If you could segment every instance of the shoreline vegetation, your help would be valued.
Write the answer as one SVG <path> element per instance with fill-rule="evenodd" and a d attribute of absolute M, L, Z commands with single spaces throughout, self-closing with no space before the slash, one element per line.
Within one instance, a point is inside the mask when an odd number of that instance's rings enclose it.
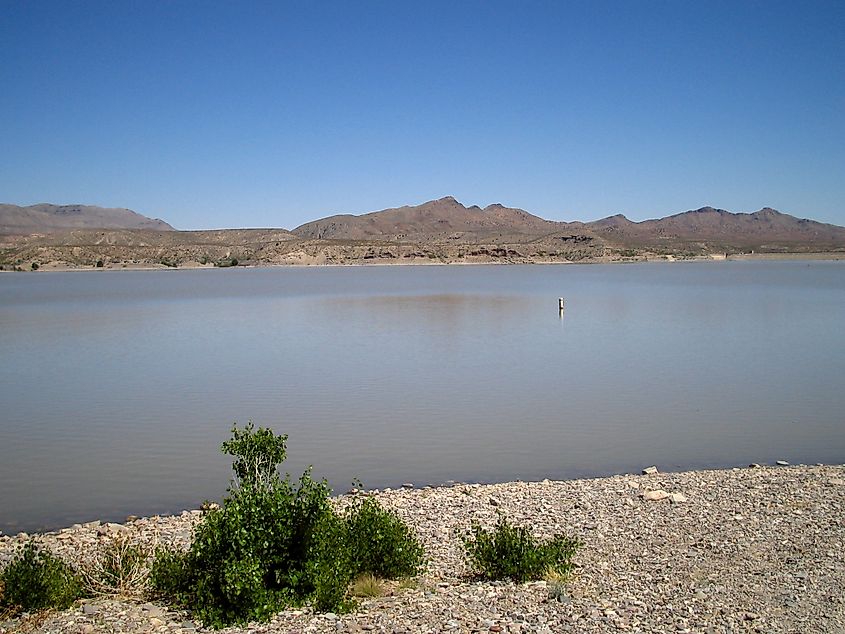
<path fill-rule="evenodd" d="M 228 629 L 232 632 L 616 632 L 837 632 L 845 624 L 845 465 L 758 466 L 746 468 L 624 475 L 582 480 L 470 484 L 350 493 L 330 500 L 339 509 L 366 495 L 411 526 L 425 551 L 426 569 L 410 583 L 381 584 L 375 596 L 365 596 L 350 614 L 316 613 L 309 607 L 280 611 L 267 623 Z M 502 517 L 544 540 L 563 532 L 581 542 L 565 585 L 550 579 L 525 583 L 482 581 L 471 575 L 462 552 L 462 542 L 474 524 L 491 529 Z M 127 519 L 124 524 L 92 522 L 37 535 L 0 536 L 0 567 L 5 567 L 30 541 L 75 566 L 118 537 L 133 543 L 186 549 L 206 511 L 194 510 L 177 515 Z M 103 596 L 75 603 L 70 609 L 0 619 L 0 634 L 22 631 L 68 633 L 161 631 L 181 634 L 205 629 L 188 614 L 152 600 Z"/>
<path fill-rule="evenodd" d="M 222 268 L 296 268 L 426 266 L 476 266 L 487 265 L 498 266 L 529 265 L 538 266 L 549 265 L 659 263 L 695 262 L 757 261 L 845 261 L 845 251 L 831 252 L 748 253 L 736 254 L 718 254 L 683 257 L 649 255 L 608 258 L 587 259 L 578 261 L 560 260 L 527 260 L 523 261 L 491 260 L 468 261 L 464 259 L 415 261 L 376 261 L 360 260 L 334 263 L 328 262 L 319 263 L 313 262 L 289 263 L 245 262 L 222 267 L 213 264 L 194 261 L 182 262 L 175 266 L 163 264 L 145 264 L 130 262 L 110 262 L 102 266 L 92 265 L 73 265 L 49 262 L 32 267 L 32 262 L 15 265 L 0 265 L 0 273 L 23 272 L 146 271 L 215 270 Z"/>

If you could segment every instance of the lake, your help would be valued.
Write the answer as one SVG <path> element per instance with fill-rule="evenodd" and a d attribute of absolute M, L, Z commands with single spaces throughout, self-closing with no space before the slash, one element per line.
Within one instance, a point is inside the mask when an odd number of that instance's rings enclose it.
<path fill-rule="evenodd" d="M 367 487 L 581 477 L 635 471 L 654 463 L 664 470 L 737 466 L 783 459 L 795 463 L 845 463 L 845 262 L 727 262 L 618 265 L 345 267 L 0 274 L 0 530 L 8 533 L 58 527 L 81 521 L 175 512 L 222 496 L 228 483 L 231 462 L 218 451 L 235 421 L 256 423 L 289 434 L 287 470 L 296 476 L 309 464 L 340 493 L 360 478 Z M 564 315 L 558 313 L 559 296 L 567 298 Z"/>

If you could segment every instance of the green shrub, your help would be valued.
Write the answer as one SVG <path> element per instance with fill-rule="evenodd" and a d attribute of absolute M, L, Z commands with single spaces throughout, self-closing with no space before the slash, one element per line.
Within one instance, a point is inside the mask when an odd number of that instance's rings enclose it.
<path fill-rule="evenodd" d="M 423 564 L 423 548 L 410 529 L 395 513 L 382 508 L 374 498 L 367 497 L 355 501 L 345 517 L 349 535 L 349 547 L 356 575 L 362 573 L 368 573 L 384 579 L 395 579 L 412 577 L 418 574 Z"/>
<path fill-rule="evenodd" d="M 494 530 L 488 531 L 477 525 L 473 526 L 470 535 L 463 538 L 466 555 L 472 568 L 483 577 L 492 580 L 510 580 L 521 583 L 530 580 L 540 580 L 550 571 L 564 577 L 571 570 L 571 559 L 579 544 L 577 540 L 559 535 L 544 543 L 537 541 L 525 527 L 511 525 L 501 516 Z"/>
<path fill-rule="evenodd" d="M 21 611 L 32 611 L 49 608 L 64 609 L 69 607 L 74 601 L 82 596 L 82 587 L 79 579 L 71 567 L 60 559 L 45 551 L 39 549 L 31 542 L 24 547 L 22 554 L 10 563 L 0 574 L 0 584 L 4 589 L 0 601 L 1 606 L 14 612 Z"/>
<path fill-rule="evenodd" d="M 310 603 L 319 611 L 347 611 L 355 605 L 347 596 L 351 581 L 362 571 L 388 576 L 405 576 L 416 573 L 422 562 L 422 549 L 398 517 L 381 509 L 374 500 L 354 505 L 348 514 L 340 516 L 329 505 L 330 490 L 326 482 L 313 480 L 309 469 L 295 482 L 279 476 L 279 466 L 286 457 L 286 436 L 278 436 L 268 429 L 255 429 L 251 422 L 244 428 L 233 427 L 231 439 L 222 444 L 222 451 L 233 456 L 234 478 L 221 507 L 210 510 L 195 530 L 192 546 L 186 554 L 160 549 L 152 565 L 151 584 L 156 593 L 193 610 L 206 625 L 217 627 L 254 620 L 266 620 L 285 607 Z"/>
<path fill-rule="evenodd" d="M 349 545 L 349 535 L 344 520 L 332 510 L 323 515 L 315 530 L 306 556 L 307 562 L 307 576 L 311 585 L 311 599 L 315 610 L 321 612 L 330 611 L 340 613 L 351 611 L 356 605 L 355 600 L 348 598 L 348 591 L 356 572 Z"/>
<path fill-rule="evenodd" d="M 269 429 L 254 429 L 251 422 L 245 429 L 233 428 L 231 440 L 223 443 L 222 450 L 234 457 L 235 477 L 221 508 L 210 510 L 196 530 L 190 551 L 182 558 L 172 553 L 160 553 L 154 564 L 153 581 L 155 589 L 191 607 L 207 625 L 217 626 L 254 620 L 265 620 L 288 605 L 302 603 L 314 589 L 307 558 L 314 534 L 329 509 L 329 491 L 325 482 L 315 482 L 307 471 L 295 486 L 288 477 L 280 478 L 277 467 L 286 456 L 286 436 L 277 436 Z"/>
<path fill-rule="evenodd" d="M 186 589 L 187 572 L 186 568 L 187 553 L 164 547 L 160 547 L 156 550 L 149 574 L 149 582 L 152 596 L 169 599 L 178 604 L 187 604 Z"/>

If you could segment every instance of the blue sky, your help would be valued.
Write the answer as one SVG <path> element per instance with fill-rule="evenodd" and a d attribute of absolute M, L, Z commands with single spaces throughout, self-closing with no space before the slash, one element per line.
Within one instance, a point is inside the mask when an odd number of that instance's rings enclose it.
<path fill-rule="evenodd" d="M 128 207 L 185 229 L 264 226 L 289 227 L 333 213 L 359 213 L 451 195 L 468 205 L 501 202 L 556 220 L 592 220 L 619 212 L 638 220 L 710 205 L 743 212 L 770 206 L 795 215 L 845 225 L 845 3 L 839 2 L 472 2 L 96 2 L 0 1 L 0 202 L 23 204 L 46 202 Z"/>

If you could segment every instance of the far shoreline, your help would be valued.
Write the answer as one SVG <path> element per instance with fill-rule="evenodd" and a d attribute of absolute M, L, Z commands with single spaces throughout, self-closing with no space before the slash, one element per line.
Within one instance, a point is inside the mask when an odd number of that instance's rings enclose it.
<path fill-rule="evenodd" d="M 195 262 L 190 262 L 174 267 L 163 265 L 137 264 L 117 264 L 100 267 L 93 266 L 73 266 L 44 264 L 35 270 L 24 269 L 20 271 L 1 269 L 0 273 L 104 272 L 109 271 L 188 271 L 236 269 L 234 270 L 289 268 L 304 269 L 362 267 L 415 267 L 472 266 L 541 266 L 576 265 L 676 263 L 784 261 L 845 261 L 845 252 L 819 252 L 791 253 L 715 254 L 685 258 L 678 258 L 671 256 L 615 259 L 599 259 L 575 261 L 559 260 L 545 260 L 510 262 L 506 261 L 482 261 L 478 262 L 454 261 L 369 262 L 363 261 L 353 261 L 338 263 L 256 263 L 223 267 Z"/>

